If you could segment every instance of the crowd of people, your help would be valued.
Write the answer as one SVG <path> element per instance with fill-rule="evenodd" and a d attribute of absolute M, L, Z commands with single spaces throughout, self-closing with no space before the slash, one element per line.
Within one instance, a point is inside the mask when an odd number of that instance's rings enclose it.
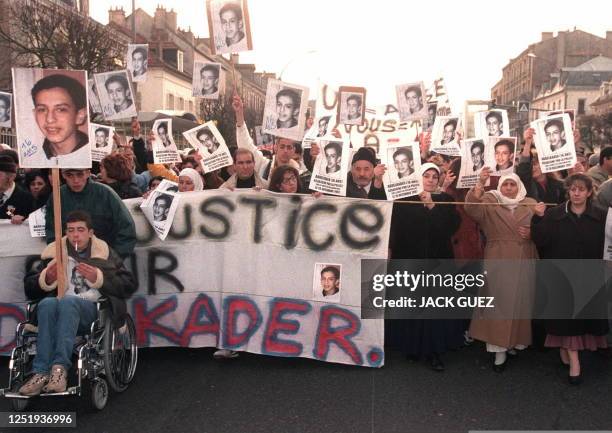
<path fill-rule="evenodd" d="M 570 170 L 543 174 L 534 145 L 534 130 L 528 129 L 524 134 L 515 173 L 499 177 L 493 176 L 491 167 L 482 168 L 477 186 L 470 189 L 457 189 L 460 159 L 429 152 L 430 133 L 420 134 L 422 194 L 396 201 L 392 215 L 389 252 L 392 259 L 518 259 L 557 258 L 602 259 L 605 236 L 606 212 L 612 201 L 612 147 L 604 147 L 598 155 L 586 155 L 578 132 L 574 131 L 578 163 Z M 147 196 L 164 178 L 177 183 L 179 193 L 216 189 L 257 189 L 289 194 L 307 193 L 314 162 L 321 150 L 315 141 L 310 149 L 302 149 L 301 143 L 276 137 L 271 158 L 256 147 L 245 123 L 241 97 L 234 95 L 232 105 L 235 112 L 237 147 L 231 149 L 234 165 L 205 174 L 200 163 L 201 156 L 193 149 L 177 164 L 153 164 L 152 135 L 142 136 L 139 122 L 133 119 L 131 141 L 116 133 L 114 139 L 116 149 L 91 168 L 62 170 L 61 203 L 63 224 L 67 230 L 69 255 L 80 257 L 71 245 L 76 234 L 69 232 L 75 225 L 88 235 L 83 241 L 89 254 L 93 253 L 91 245 L 105 244 L 121 258 L 131 254 L 136 242 L 134 222 L 122 200 Z M 568 381 L 576 385 L 581 379 L 580 350 L 606 350 L 609 330 L 605 302 L 592 305 L 601 319 L 558 320 L 533 323 L 521 313 L 530 309 L 536 287 L 534 260 L 515 261 L 515 267 L 489 269 L 487 288 L 515 310 L 521 319 L 493 320 L 484 311 L 476 308 L 472 320 L 419 320 L 389 321 L 386 325 L 387 345 L 401 349 L 410 358 L 427 360 L 435 371 L 444 371 L 443 354 L 477 340 L 485 342 L 495 371 L 504 371 L 508 357 L 531 345 L 559 348 L 561 362 L 568 367 Z M 16 224 L 24 223 L 30 213 L 46 205 L 46 231 L 48 243 L 54 242 L 52 194 L 49 170 L 19 170 L 16 152 L 6 147 L 0 153 L 0 217 Z M 361 147 L 353 154 L 347 178 L 347 197 L 386 201 L 383 178 L 387 167 L 379 163 L 373 148 Z M 62 352 L 53 359 L 51 347 L 45 359 L 37 363 L 37 375 L 23 392 L 36 395 L 50 382 L 53 390 L 65 388 L 65 373 L 70 364 Z M 48 259 L 29 281 L 29 293 L 48 294 L 54 289 L 57 270 L 50 268 L 51 253 L 46 253 Z M 84 266 L 80 271 L 93 288 L 104 287 L 96 270 Z M 135 291 L 131 280 L 119 281 L 123 294 Z M 222 349 L 215 352 L 215 357 L 230 358 L 238 356 L 236 352 Z M 71 314 L 91 316 L 90 306 L 73 309 Z M 79 321 L 73 322 L 69 335 L 76 334 Z M 46 305 L 53 311 L 60 307 L 50 302 Z M 114 259 L 112 266 L 123 271 Z"/>

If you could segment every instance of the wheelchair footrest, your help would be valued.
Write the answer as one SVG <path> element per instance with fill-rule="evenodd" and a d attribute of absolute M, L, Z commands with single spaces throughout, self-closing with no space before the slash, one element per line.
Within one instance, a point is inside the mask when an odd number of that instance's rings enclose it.
<path fill-rule="evenodd" d="M 58 396 L 77 395 L 79 391 L 78 386 L 70 387 L 64 392 L 56 393 L 42 393 L 36 396 L 28 396 L 22 395 L 17 392 L 3 392 L 4 397 L 8 398 L 25 399 L 29 399 L 35 397 L 49 397 Z M 6 391 L 5 389 L 1 391 Z"/>

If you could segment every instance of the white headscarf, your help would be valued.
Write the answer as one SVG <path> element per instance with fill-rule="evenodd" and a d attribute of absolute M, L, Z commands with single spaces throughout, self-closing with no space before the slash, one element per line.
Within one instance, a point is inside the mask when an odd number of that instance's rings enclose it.
<path fill-rule="evenodd" d="M 199 173 L 195 170 L 191 168 L 185 168 L 179 173 L 179 177 L 184 176 L 189 177 L 192 181 L 194 184 L 194 191 L 202 191 L 203 189 L 203 182 L 201 177 Z"/>
<path fill-rule="evenodd" d="M 438 175 L 442 174 L 441 173 L 440 169 L 436 164 L 428 162 L 421 165 L 420 172 L 421 172 L 421 176 L 424 175 L 425 172 L 431 169 L 433 169 L 437 171 Z"/>
<path fill-rule="evenodd" d="M 502 176 L 499 180 L 497 190 L 488 191 L 496 197 L 499 203 L 510 210 L 514 210 L 523 199 L 525 199 L 527 193 L 524 185 L 520 179 L 519 176 L 513 173 Z M 514 181 L 517 185 L 519 189 L 517 194 L 515 198 L 509 198 L 505 196 L 501 193 L 501 187 L 506 180 L 510 180 Z"/>

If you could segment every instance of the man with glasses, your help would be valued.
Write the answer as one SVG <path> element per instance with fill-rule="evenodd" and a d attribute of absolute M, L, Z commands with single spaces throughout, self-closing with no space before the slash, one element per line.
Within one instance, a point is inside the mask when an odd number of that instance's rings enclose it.
<path fill-rule="evenodd" d="M 136 242 L 135 224 L 127 208 L 117 194 L 109 187 L 101 183 L 93 182 L 90 178 L 90 169 L 67 169 L 62 171 L 62 176 L 66 183 L 60 188 L 61 198 L 61 204 L 62 226 L 66 225 L 66 215 L 75 210 L 82 210 L 87 212 L 91 215 L 94 233 L 98 237 L 110 245 L 122 258 L 132 253 Z M 53 195 L 47 204 L 46 221 L 46 240 L 49 244 L 55 240 L 54 226 Z"/>
<path fill-rule="evenodd" d="M 272 160 L 267 159 L 255 145 L 249 133 L 246 125 L 244 121 L 244 111 L 242 99 L 236 94 L 234 94 L 232 104 L 236 117 L 236 138 L 238 147 L 250 151 L 254 157 L 255 172 L 259 174 L 263 180 L 269 180 L 271 171 L 278 166 L 287 164 L 299 171 L 299 165 L 293 158 L 295 150 L 294 141 L 280 137 L 276 137 L 273 149 L 274 155 Z"/>

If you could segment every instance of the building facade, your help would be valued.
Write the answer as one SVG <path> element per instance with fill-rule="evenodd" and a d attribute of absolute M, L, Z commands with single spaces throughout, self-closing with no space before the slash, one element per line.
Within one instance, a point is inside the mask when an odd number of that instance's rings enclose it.
<path fill-rule="evenodd" d="M 601 55 L 612 58 L 612 31 L 607 31 L 605 39 L 580 30 L 560 31 L 556 36 L 551 32 L 543 32 L 540 42 L 531 44 L 515 58 L 511 59 L 502 71 L 502 79 L 491 88 L 491 98 L 499 105 L 513 105 L 518 101 L 531 101 L 540 91 L 544 84 L 550 82 L 550 74 L 555 73 L 565 67 L 575 67 L 584 63 L 593 58 Z"/>
<path fill-rule="evenodd" d="M 601 83 L 597 97 L 590 106 L 593 114 L 599 116 L 603 116 L 612 114 L 612 80 L 608 81 L 605 81 Z"/>

